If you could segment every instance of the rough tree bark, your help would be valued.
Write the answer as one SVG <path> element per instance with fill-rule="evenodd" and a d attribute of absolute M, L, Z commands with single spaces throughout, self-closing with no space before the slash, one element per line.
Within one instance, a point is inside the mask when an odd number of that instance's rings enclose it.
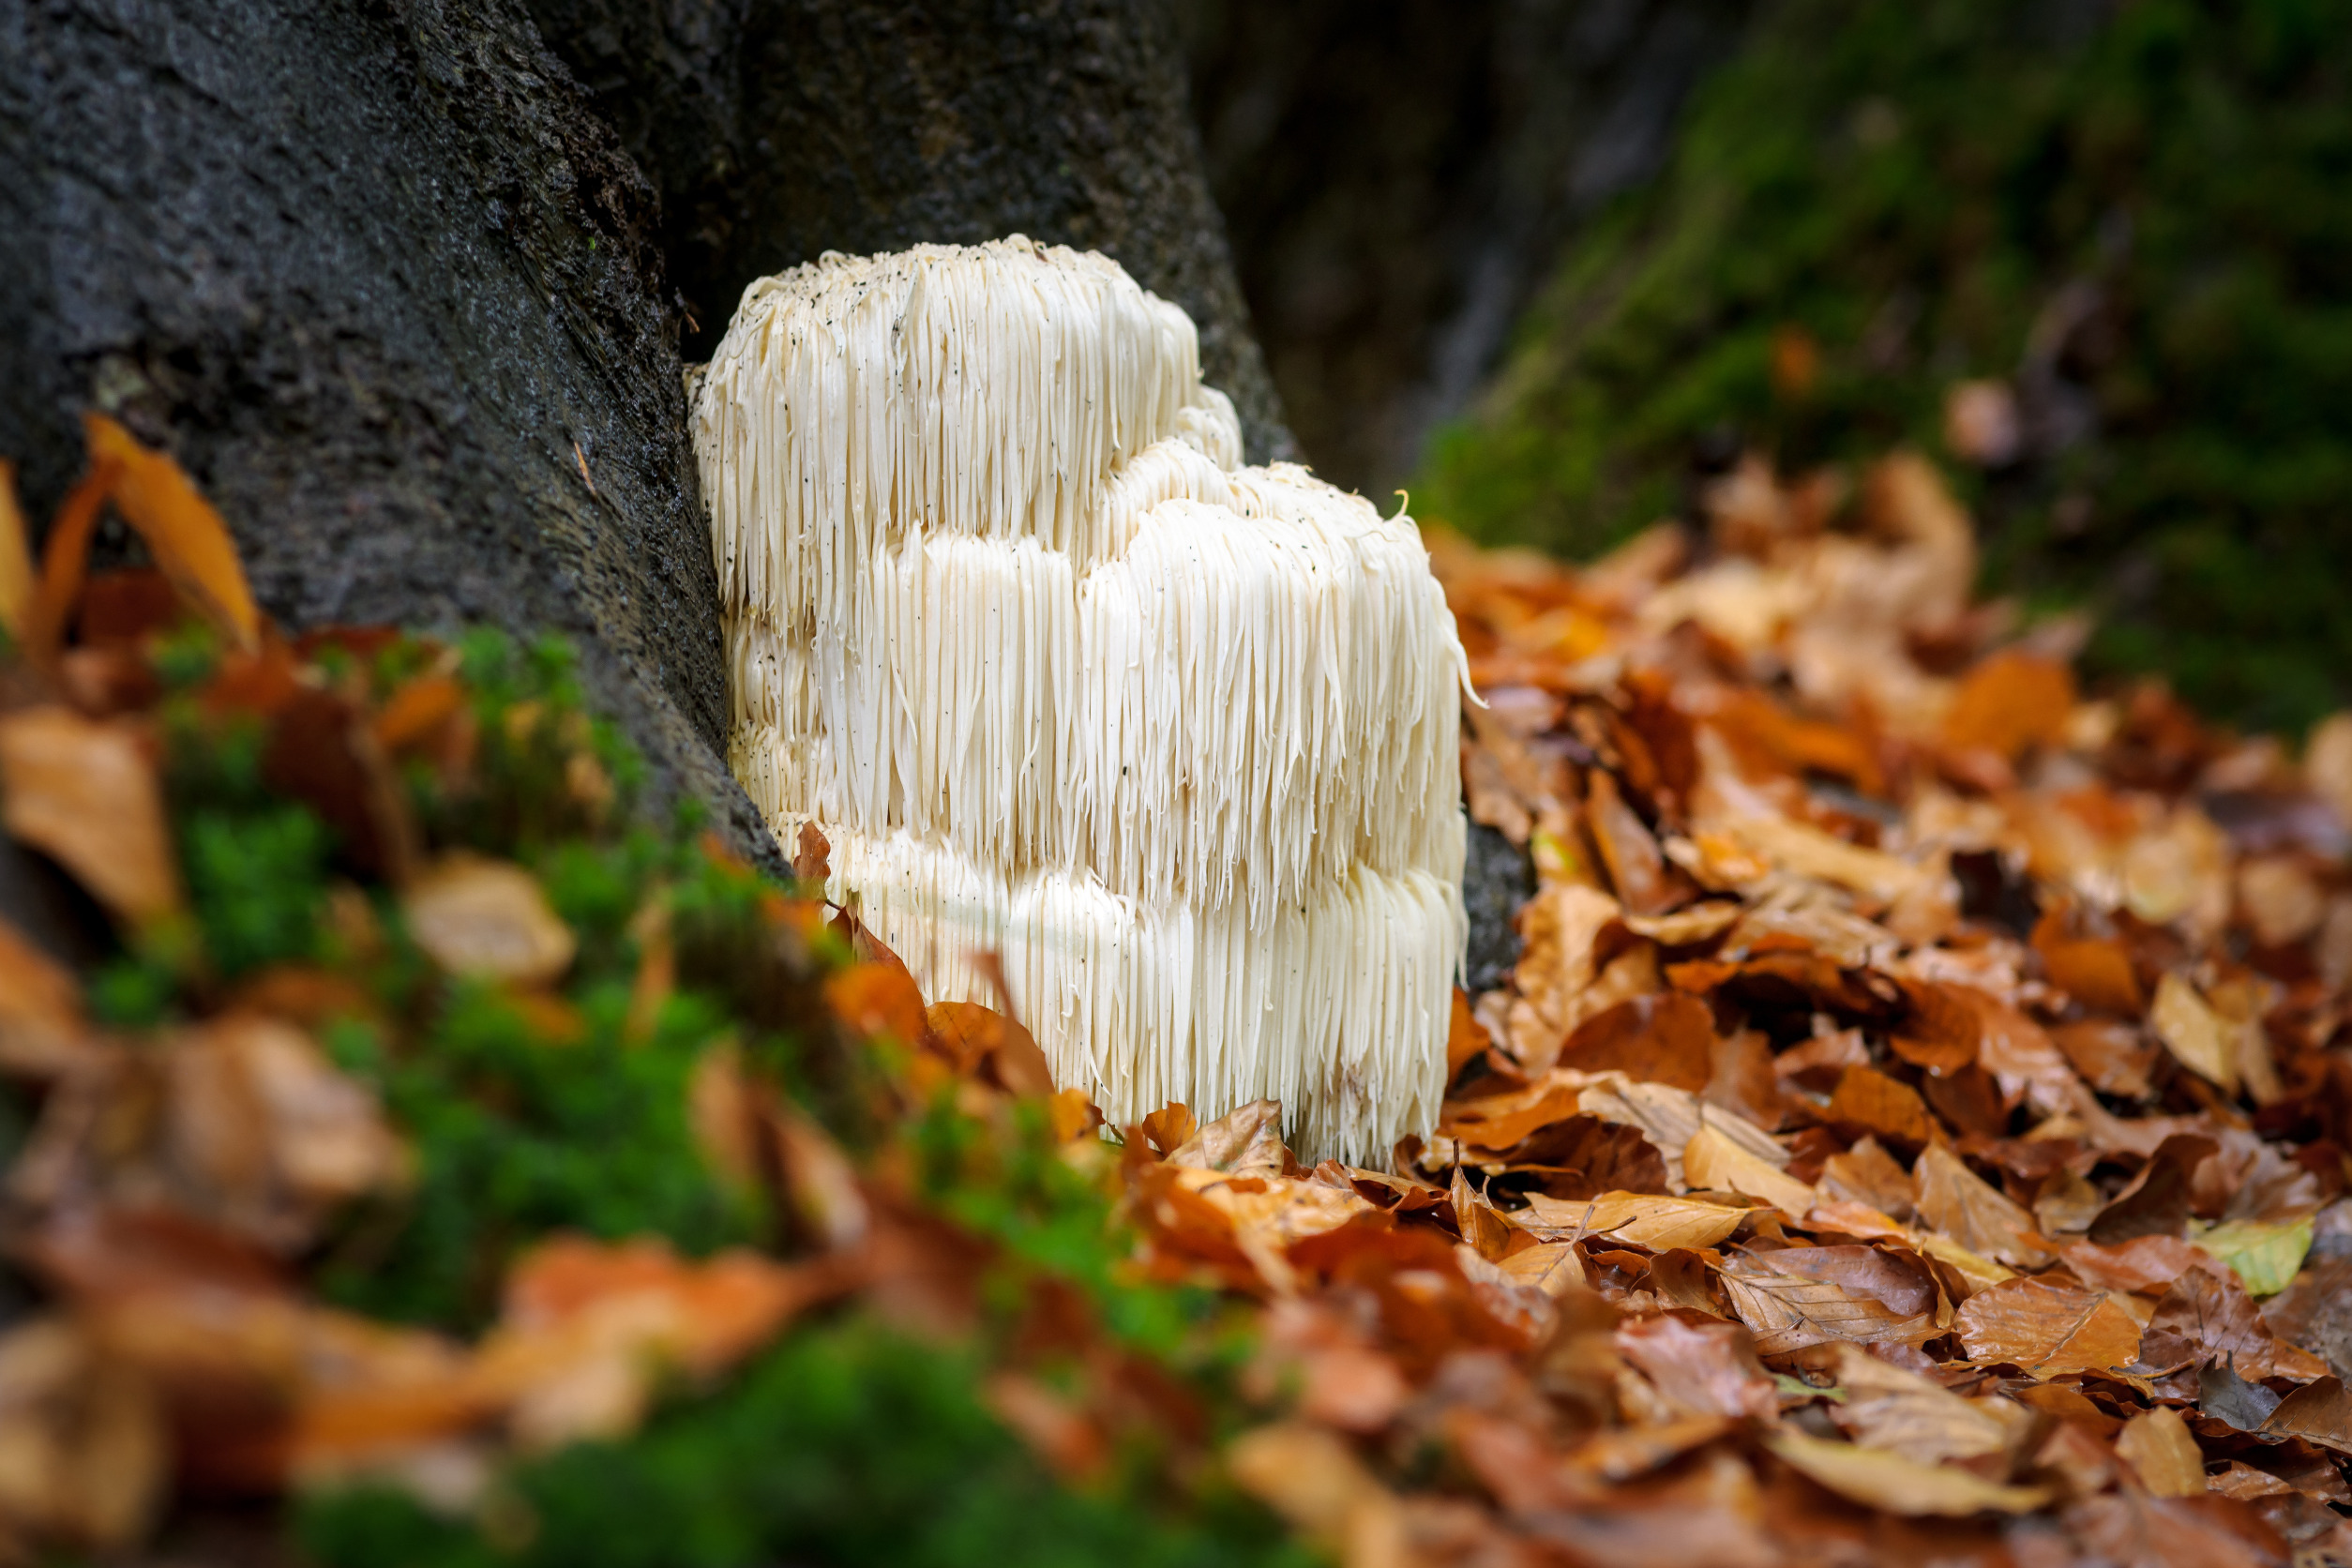
<path fill-rule="evenodd" d="M 0 0 L 0 454 L 20 460 L 29 511 L 43 518 L 81 467 L 80 411 L 99 407 L 177 455 L 229 518 L 266 610 L 292 627 L 332 621 L 563 631 L 580 647 L 585 685 L 648 753 L 656 798 L 700 798 L 737 847 L 775 865 L 773 845 L 722 764 L 726 712 L 714 579 L 685 424 L 679 336 L 707 342 L 750 279 L 818 253 L 1009 233 L 1102 247 L 1203 321 L 1214 373 L 1238 395 L 1261 451 L 1287 441 L 1248 332 L 1186 113 L 1184 83 L 1159 0 Z"/>

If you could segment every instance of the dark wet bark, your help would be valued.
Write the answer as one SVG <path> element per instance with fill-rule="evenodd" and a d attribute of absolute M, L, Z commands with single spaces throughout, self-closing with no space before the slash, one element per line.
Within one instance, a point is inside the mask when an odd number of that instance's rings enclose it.
<path fill-rule="evenodd" d="M 1147 287 L 1184 307 L 1200 327 L 1206 378 L 1234 396 L 1253 459 L 1292 451 L 1248 323 L 1200 159 L 1171 17 L 1160 0 L 527 0 L 551 47 L 565 58 L 662 191 L 671 275 L 693 319 L 685 337 L 688 358 L 706 355 L 748 281 L 832 249 L 859 254 L 928 241 L 969 243 L 1017 233 L 1111 254 Z"/>
<path fill-rule="evenodd" d="M 751 278 L 817 254 L 1009 233 L 1102 247 L 1203 321 L 1213 374 L 1238 394 L 1261 449 L 1283 439 L 1206 191 L 1161 0 L 677 1 L 517 0 L 0 0 L 0 454 L 20 460 L 29 510 L 44 518 L 81 468 L 80 412 L 103 408 L 179 457 L 231 521 L 265 610 L 292 627 L 334 622 L 564 632 L 579 645 L 585 686 L 648 754 L 656 800 L 701 799 L 738 848 L 776 864 L 766 834 L 723 765 L 725 699 L 714 579 L 685 423 L 679 334 L 708 342 Z"/>

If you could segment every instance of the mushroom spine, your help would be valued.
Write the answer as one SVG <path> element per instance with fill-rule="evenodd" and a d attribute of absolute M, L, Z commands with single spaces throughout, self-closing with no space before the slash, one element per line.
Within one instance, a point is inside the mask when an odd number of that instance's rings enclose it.
<path fill-rule="evenodd" d="M 1063 1085 L 1083 1086 L 1117 1123 L 1182 1099 L 1206 1119 L 1260 1096 L 1282 1100 L 1302 1151 L 1383 1166 L 1396 1138 L 1429 1127 L 1440 1100 L 1452 987 L 1463 939 L 1457 745 L 1462 652 L 1415 527 L 1287 464 L 1245 469 L 1230 402 L 1200 381 L 1194 324 L 1103 257 L 1013 239 L 822 260 L 751 285 L 695 395 L 695 436 L 730 647 L 732 768 L 780 837 L 814 820 L 833 842 L 833 897 L 858 896 L 863 919 L 906 960 L 931 1000 L 989 996 L 974 955 L 999 953 L 1014 1003 Z"/>

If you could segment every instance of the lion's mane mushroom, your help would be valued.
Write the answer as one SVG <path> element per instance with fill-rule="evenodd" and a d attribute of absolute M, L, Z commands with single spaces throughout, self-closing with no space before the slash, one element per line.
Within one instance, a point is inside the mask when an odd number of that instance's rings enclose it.
<path fill-rule="evenodd" d="M 1456 751 L 1461 649 L 1415 528 L 1287 464 L 1244 469 L 1230 402 L 1200 383 L 1194 324 L 1105 258 L 1015 238 L 982 246 L 821 261 L 751 285 L 696 394 L 696 436 L 731 651 L 733 768 L 784 841 L 813 819 L 831 840 L 835 897 L 857 894 L 863 918 L 904 957 L 932 1000 L 989 998 L 977 954 L 999 953 L 1014 1002 L 1063 1083 L 1084 1086 L 1117 1122 L 1182 1099 L 1205 1118 L 1262 1096 L 1283 1101 L 1301 1150 L 1370 1163 L 1435 1117 L 1463 921 Z"/>

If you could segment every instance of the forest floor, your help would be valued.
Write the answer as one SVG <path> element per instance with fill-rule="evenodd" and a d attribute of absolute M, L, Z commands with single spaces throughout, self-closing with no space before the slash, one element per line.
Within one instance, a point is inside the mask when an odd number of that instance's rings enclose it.
<path fill-rule="evenodd" d="M 1184 1106 L 1109 1130 L 1004 1009 L 927 1001 L 856 919 L 634 810 L 635 760 L 585 706 L 562 649 L 352 628 L 285 639 L 258 616 L 219 521 L 171 462 L 94 419 L 93 465 L 33 565 L 11 505 L 0 505 L 0 807 L 28 927 L 0 927 L 0 1059 L 8 1153 L 0 1226 L 15 1299 L 0 1340 L 0 1555 L 228 1556 L 346 1564 L 883 1562 L 1824 1563 L 2352 1563 L 2352 1158 L 2351 717 L 2323 723 L 2305 751 L 2213 728 L 2154 686 L 2085 694 L 2069 664 L 2086 628 L 1971 600 L 1973 531 L 1927 462 L 1897 453 L 1847 487 L 1739 462 L 1704 493 L 1702 531 L 1654 530 L 1588 567 L 1432 539 L 1477 686 L 1463 755 L 1470 811 L 1532 863 L 1510 982 L 1456 1006 L 1441 1120 L 1378 1172 L 1294 1158 L 1271 1101 L 1202 1123 Z M 156 565 L 85 578 L 87 540 L 110 503 Z M 792 849 L 812 882 L 827 851 L 813 832 Z"/>

